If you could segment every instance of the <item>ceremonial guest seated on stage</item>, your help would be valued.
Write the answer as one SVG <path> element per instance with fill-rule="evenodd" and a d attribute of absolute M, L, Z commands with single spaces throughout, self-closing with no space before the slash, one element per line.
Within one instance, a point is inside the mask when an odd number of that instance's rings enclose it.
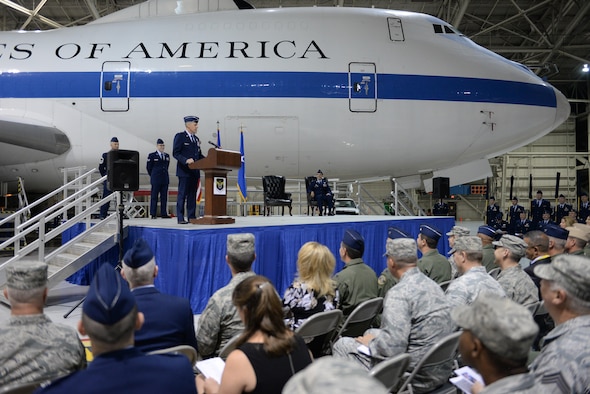
<path fill-rule="evenodd" d="M 552 385 L 554 392 L 571 393 L 587 393 L 590 386 L 590 265 L 588 259 L 582 256 L 562 255 L 557 257 L 549 264 L 537 265 L 534 269 L 535 274 L 541 279 L 541 294 L 544 302 L 544 306 L 555 322 L 555 328 L 546 335 L 543 341 L 541 352 L 530 366 L 531 372 L 541 381 Z"/>
<path fill-rule="evenodd" d="M 145 352 L 181 345 L 189 345 L 197 350 L 197 343 L 195 335 L 193 312 L 187 299 L 171 295 L 160 293 L 154 285 L 154 280 L 158 274 L 158 270 L 152 250 L 143 238 L 139 238 L 128 252 L 124 256 L 121 274 L 126 279 L 138 305 L 138 310 L 143 313 L 145 321 L 141 329 L 135 333 L 135 346 Z"/>
<path fill-rule="evenodd" d="M 281 393 L 283 387 L 292 376 L 312 362 L 312 358 L 302 338 L 296 335 L 284 325 L 281 303 L 276 291 L 268 279 L 262 276 L 253 276 L 244 280 L 237 285 L 233 293 L 233 301 L 245 326 L 244 331 L 237 341 L 237 349 L 231 352 L 227 359 L 220 383 L 209 377 L 206 381 L 200 374 L 197 380 L 199 394 L 213 394 L 217 393 L 234 394 L 249 392 L 266 393 Z"/>
<path fill-rule="evenodd" d="M 47 278 L 48 266 L 42 262 L 16 261 L 6 267 L 6 286 L 4 294 L 11 306 L 10 319 L 6 325 L 0 327 L 0 387 L 52 379 L 86 367 L 86 361 L 84 349 L 75 330 L 67 326 L 52 323 L 48 316 L 44 314 L 44 306 L 47 296 Z"/>
<path fill-rule="evenodd" d="M 485 383 L 485 387 L 481 394 L 533 393 L 538 394 L 551 392 L 547 388 L 535 383 L 535 377 L 529 373 L 526 364 L 528 355 L 533 341 L 539 330 L 528 309 L 506 298 L 499 299 L 482 294 L 469 306 L 459 306 L 452 311 L 451 315 L 455 323 L 463 330 L 459 343 L 459 349 L 463 362 L 477 370 L 482 376 Z"/>
<path fill-rule="evenodd" d="M 252 233 L 241 233 L 239 234 L 228 234 L 227 239 L 227 248 L 226 261 L 233 277 L 228 284 L 215 292 L 208 302 L 199 319 L 197 338 L 200 357 L 207 358 L 217 356 L 220 350 L 236 335 L 243 331 L 244 326 L 239 314 L 232 301 L 232 295 L 236 286 L 245 279 L 255 275 L 251 268 L 256 256 L 255 251 L 255 239 Z"/>
<path fill-rule="evenodd" d="M 405 238 L 387 239 L 386 250 L 388 270 L 400 281 L 386 293 L 383 305 L 383 311 L 380 329 L 368 329 L 363 336 L 356 338 L 342 337 L 333 346 L 334 356 L 356 361 L 367 370 L 388 358 L 407 352 L 411 357 L 409 367 L 413 368 L 432 346 L 453 331 L 449 305 L 440 286 L 422 273 L 417 267 L 417 246 L 413 239 Z M 413 384 L 414 393 L 423 393 L 431 391 L 445 382 L 451 374 L 451 362 L 440 365 L 426 367 Z M 358 348 L 362 344 L 367 348 Z"/>
<path fill-rule="evenodd" d="M 111 394 L 117 393 L 136 394 L 157 393 L 196 394 L 196 384 L 191 364 L 185 356 L 172 354 L 160 355 L 147 355 L 134 346 L 134 331 L 141 328 L 144 321 L 143 314 L 137 310 L 135 299 L 125 282 L 110 264 L 103 264 L 96 274 L 89 288 L 86 299 L 83 305 L 82 318 L 77 327 L 82 335 L 88 335 L 91 341 L 94 358 L 87 369 L 73 373 L 66 377 L 53 382 L 48 386 L 38 391 L 38 393 L 60 393 Z"/>
<path fill-rule="evenodd" d="M 316 242 L 306 242 L 299 251 L 297 262 L 298 276 L 285 292 L 283 302 L 286 312 L 287 325 L 294 330 L 300 326 L 304 321 L 312 315 L 319 312 L 336 309 L 339 305 L 339 296 L 332 276 L 335 266 L 335 258 L 327 247 Z"/>
<path fill-rule="evenodd" d="M 458 272 L 462 275 L 450 283 L 446 290 L 445 294 L 452 307 L 460 305 L 469 305 L 476 299 L 479 294 L 485 292 L 490 293 L 499 298 L 506 296 L 504 291 L 500 284 L 486 272 L 486 269 L 481 265 L 482 254 L 482 243 L 480 238 L 476 236 L 467 236 L 456 239 L 454 247 L 450 252 L 454 254 Z"/>

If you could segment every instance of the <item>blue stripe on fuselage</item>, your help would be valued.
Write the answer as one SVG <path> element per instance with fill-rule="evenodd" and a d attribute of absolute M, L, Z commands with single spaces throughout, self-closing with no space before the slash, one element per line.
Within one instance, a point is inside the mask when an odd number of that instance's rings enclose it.
<path fill-rule="evenodd" d="M 135 71 L 131 73 L 130 98 L 171 98 L 175 97 L 206 98 L 232 98 L 239 97 L 276 98 L 348 98 L 348 73 L 288 72 L 147 72 Z M 423 100 L 517 104 L 549 107 L 556 107 L 556 98 L 552 87 L 518 82 L 474 78 L 389 74 L 377 74 L 378 98 L 385 100 Z M 97 98 L 100 93 L 100 72 L 22 72 L 18 73 L 0 73 L 0 98 Z M 353 98 L 364 98 L 360 95 Z"/>

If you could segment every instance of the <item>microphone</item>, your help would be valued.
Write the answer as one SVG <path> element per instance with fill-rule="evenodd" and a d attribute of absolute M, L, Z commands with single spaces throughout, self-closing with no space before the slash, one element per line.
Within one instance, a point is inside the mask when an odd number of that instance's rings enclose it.
<path fill-rule="evenodd" d="M 213 146 L 217 149 L 220 149 L 220 146 L 219 146 L 215 143 L 211 141 L 208 141 L 209 144 Z"/>

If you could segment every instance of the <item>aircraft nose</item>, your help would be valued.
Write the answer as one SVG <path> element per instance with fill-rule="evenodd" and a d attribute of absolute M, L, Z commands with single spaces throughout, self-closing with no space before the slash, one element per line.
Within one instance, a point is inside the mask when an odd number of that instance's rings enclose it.
<path fill-rule="evenodd" d="M 556 96 L 556 110 L 555 121 L 554 126 L 555 128 L 564 122 L 569 117 L 571 108 L 569 102 L 565 96 L 561 92 L 555 88 L 553 88 Z"/>

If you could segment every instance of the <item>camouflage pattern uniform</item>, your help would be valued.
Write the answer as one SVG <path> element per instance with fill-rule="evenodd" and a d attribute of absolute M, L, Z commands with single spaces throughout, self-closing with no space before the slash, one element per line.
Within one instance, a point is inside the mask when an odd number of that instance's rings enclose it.
<path fill-rule="evenodd" d="M 492 244 L 488 244 L 482 247 L 482 254 L 483 252 L 482 265 L 486 268 L 486 272 L 490 272 L 493 269 L 497 268 L 496 264 L 495 263 L 494 246 Z"/>
<path fill-rule="evenodd" d="M 569 320 L 557 326 L 544 337 L 541 352 L 530 366 L 531 373 L 546 385 L 554 385 L 556 393 L 558 389 L 565 393 L 588 393 L 590 386 L 590 315 L 583 315 Z"/>
<path fill-rule="evenodd" d="M 7 326 L 0 328 L 0 340 L 2 344 L 0 348 L 0 387 L 11 384 L 31 382 L 41 380 L 50 380 L 86 367 L 86 358 L 83 346 L 75 330 L 65 325 L 55 324 L 44 313 L 34 315 L 25 315 L 11 316 Z"/>
<path fill-rule="evenodd" d="M 441 283 L 451 279 L 452 272 L 450 264 L 447 259 L 443 256 L 436 249 L 426 252 L 418 262 L 418 267 L 420 271 L 437 283 Z"/>
<path fill-rule="evenodd" d="M 362 258 L 352 260 L 345 265 L 341 271 L 334 276 L 340 298 L 341 306 L 344 316 L 348 316 L 359 304 L 367 300 L 377 297 L 377 279 L 375 271 L 363 262 Z"/>
<path fill-rule="evenodd" d="M 520 373 L 522 374 L 511 375 L 496 381 L 491 384 L 486 386 L 479 394 L 508 394 L 506 393 L 515 394 L 554 394 L 554 392 L 548 387 L 536 383 L 535 378 L 532 374 L 526 373 Z"/>
<path fill-rule="evenodd" d="M 478 294 L 485 292 L 494 294 L 504 298 L 506 295 L 501 285 L 487 273 L 484 267 L 474 267 L 469 270 L 459 277 L 450 283 L 445 293 L 447 300 L 451 303 L 451 308 L 460 305 L 469 305 L 477 298 Z"/>
<path fill-rule="evenodd" d="M 539 301 L 538 290 L 535 284 L 529 276 L 524 271 L 520 265 L 519 265 L 502 270 L 496 279 L 503 289 L 508 297 L 519 304 L 526 306 L 535 303 Z"/>
<path fill-rule="evenodd" d="M 365 370 L 359 368 L 357 363 L 346 360 L 333 357 L 322 357 L 294 375 L 283 388 L 282 394 L 324 394 L 328 393 L 351 394 L 365 393 L 378 394 L 387 394 L 388 391 L 381 382 L 367 374 Z"/>
<path fill-rule="evenodd" d="M 204 358 L 213 357 L 217 356 L 221 348 L 232 338 L 241 332 L 244 328 L 243 324 L 235 307 L 232 302 L 232 295 L 234 290 L 237 285 L 247 278 L 256 274 L 251 271 L 237 273 L 226 286 L 215 292 L 208 302 L 199 319 L 199 324 L 196 335 L 199 355 Z"/>
<path fill-rule="evenodd" d="M 410 269 L 403 274 L 398 284 L 387 293 L 384 301 L 381 328 L 369 330 L 366 332 L 377 336 L 369 342 L 371 357 L 362 354 L 357 351 L 359 344 L 354 338 L 342 338 L 335 343 L 333 351 L 335 356 L 359 361 L 367 370 L 387 358 L 404 353 L 410 354 L 411 358 L 409 367 L 413 368 L 430 348 L 434 344 L 451 332 L 454 327 L 450 315 L 449 305 L 440 286 L 420 272 L 417 267 Z M 415 393 L 426 392 L 444 383 L 449 377 L 451 373 L 451 365 L 444 365 L 424 369 L 413 385 Z"/>

